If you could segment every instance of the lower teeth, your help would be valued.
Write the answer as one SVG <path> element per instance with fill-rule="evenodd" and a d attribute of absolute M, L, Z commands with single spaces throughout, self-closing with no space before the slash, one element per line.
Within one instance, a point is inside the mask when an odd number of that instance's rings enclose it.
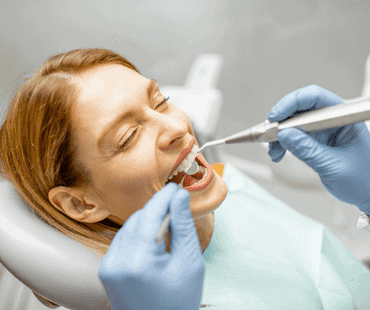
<path fill-rule="evenodd" d="M 202 179 L 191 185 L 199 184 L 198 183 L 204 180 L 207 174 L 207 169 L 205 167 L 201 166 L 199 166 L 199 168 L 198 172 L 201 172 L 203 175 Z M 182 179 L 178 185 L 179 188 L 183 188 L 183 183 L 185 179 L 185 175 L 186 176 L 185 174 Z"/>

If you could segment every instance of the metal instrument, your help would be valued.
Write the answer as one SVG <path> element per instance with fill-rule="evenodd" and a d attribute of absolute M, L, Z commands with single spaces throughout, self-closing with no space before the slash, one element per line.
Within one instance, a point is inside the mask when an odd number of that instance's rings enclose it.
<path fill-rule="evenodd" d="M 300 114 L 289 118 L 281 123 L 277 122 L 270 122 L 267 120 L 250 128 L 232 135 L 225 138 L 205 143 L 198 151 L 199 153 L 210 147 L 225 144 L 248 143 L 260 143 L 278 141 L 278 132 L 283 129 L 295 127 L 307 132 L 321 130 L 331 128 L 344 126 L 370 120 L 370 98 L 360 98 L 345 103 L 315 110 Z"/>

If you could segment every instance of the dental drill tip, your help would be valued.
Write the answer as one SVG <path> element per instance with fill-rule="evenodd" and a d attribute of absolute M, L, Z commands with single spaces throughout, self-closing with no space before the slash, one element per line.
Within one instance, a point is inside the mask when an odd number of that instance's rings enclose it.
<path fill-rule="evenodd" d="M 199 168 L 199 167 L 198 163 L 194 160 L 189 168 L 186 172 L 184 171 L 187 175 L 192 175 L 198 172 Z"/>
<path fill-rule="evenodd" d="M 197 152 L 198 153 L 202 152 L 205 149 L 209 147 L 215 146 L 227 143 L 225 139 L 220 139 L 218 140 L 217 140 L 205 143 Z"/>

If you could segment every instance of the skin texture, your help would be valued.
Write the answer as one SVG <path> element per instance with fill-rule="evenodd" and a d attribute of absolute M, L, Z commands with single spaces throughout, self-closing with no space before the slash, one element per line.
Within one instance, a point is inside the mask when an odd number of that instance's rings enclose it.
<path fill-rule="evenodd" d="M 195 138 L 189 119 L 183 111 L 168 101 L 160 105 L 165 99 L 156 84 L 149 98 L 147 88 L 151 81 L 134 71 L 121 65 L 110 64 L 95 67 L 84 73 L 78 83 L 79 95 L 76 102 L 72 107 L 72 120 L 74 139 L 78 159 L 90 174 L 91 184 L 84 187 L 68 187 L 58 186 L 49 191 L 49 200 L 54 206 L 75 220 L 90 223 L 100 221 L 107 218 L 121 225 L 135 212 L 143 207 L 150 198 L 164 186 L 180 154 Z M 213 212 L 225 198 L 228 190 L 219 174 L 215 173 L 211 183 L 203 190 L 190 192 L 190 207 L 203 251 L 209 245 L 213 230 Z M 126 112 L 131 112 L 130 118 L 122 119 L 113 127 L 108 130 L 108 134 L 99 148 L 98 141 L 105 129 L 111 125 L 114 119 Z M 125 142 L 136 129 L 135 135 L 131 137 L 123 150 L 116 150 L 117 146 Z M 167 242 L 169 237 L 167 232 Z"/>

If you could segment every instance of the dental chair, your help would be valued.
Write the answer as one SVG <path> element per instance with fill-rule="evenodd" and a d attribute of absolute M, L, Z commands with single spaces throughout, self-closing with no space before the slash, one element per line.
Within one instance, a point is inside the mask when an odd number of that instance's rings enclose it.
<path fill-rule="evenodd" d="M 2 179 L 0 183 L 0 262 L 12 275 L 41 297 L 37 297 L 46 307 L 55 308 L 48 300 L 69 309 L 90 309 L 99 310 L 110 309 L 104 288 L 98 277 L 98 270 L 100 262 L 100 258 L 84 246 L 48 225 L 35 214 L 18 195 L 14 187 L 8 182 Z M 14 303 L 15 296 L 11 296 L 11 290 L 6 297 L 1 292 L 0 309 L 13 310 L 32 310 L 26 308 L 29 301 L 22 300 L 22 296 L 17 296 L 19 302 Z M 0 277 L 0 285 L 4 285 L 2 276 Z M 6 292 L 6 286 L 0 290 Z"/>
<path fill-rule="evenodd" d="M 37 310 L 55 308 L 61 309 L 92 310 L 101 310 L 110 309 L 109 302 L 103 286 L 98 277 L 100 258 L 86 247 L 53 228 L 40 219 L 19 196 L 13 186 L 8 182 L 0 178 L 0 310 Z M 172 102 L 180 107 L 188 114 L 200 145 L 214 138 L 214 134 L 221 113 L 223 101 L 222 93 L 215 87 L 223 62 L 222 56 L 215 54 L 204 54 L 196 57 L 187 77 L 184 86 L 164 86 L 159 88 L 165 96 L 169 95 Z M 281 172 L 272 169 L 268 164 L 263 165 L 232 156 L 215 148 L 211 152 L 203 152 L 204 157 L 211 163 L 220 162 L 230 162 L 237 168 L 249 175 L 257 177 L 272 179 Z M 291 162 L 288 171 L 292 169 L 291 163 L 299 167 L 302 163 L 291 154 L 286 154 L 285 162 Z M 302 171 L 296 174 L 302 180 Z M 370 56 L 368 62 L 370 68 Z"/>

